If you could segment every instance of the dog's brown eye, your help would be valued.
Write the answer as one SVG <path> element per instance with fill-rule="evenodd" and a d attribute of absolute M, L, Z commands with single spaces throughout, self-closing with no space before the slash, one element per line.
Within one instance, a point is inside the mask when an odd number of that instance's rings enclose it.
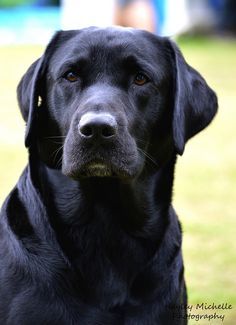
<path fill-rule="evenodd" d="M 135 84 L 141 86 L 148 82 L 149 80 L 147 76 L 142 73 L 138 73 L 135 77 L 134 82 Z"/>
<path fill-rule="evenodd" d="M 78 74 L 72 71 L 70 71 L 66 73 L 64 77 L 64 78 L 70 82 L 74 82 L 78 81 L 79 77 Z"/>

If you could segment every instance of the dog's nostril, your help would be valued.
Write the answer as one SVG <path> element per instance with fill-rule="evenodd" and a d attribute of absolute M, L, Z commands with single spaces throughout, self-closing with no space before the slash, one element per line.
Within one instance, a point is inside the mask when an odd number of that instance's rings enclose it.
<path fill-rule="evenodd" d="M 111 137 L 115 135 L 116 129 L 113 127 L 109 125 L 105 125 L 107 126 L 103 126 L 101 133 L 101 135 L 105 138 Z"/>
<path fill-rule="evenodd" d="M 85 125 L 80 128 L 80 132 L 83 136 L 88 137 L 92 137 L 93 135 L 93 128 L 89 125 Z"/>

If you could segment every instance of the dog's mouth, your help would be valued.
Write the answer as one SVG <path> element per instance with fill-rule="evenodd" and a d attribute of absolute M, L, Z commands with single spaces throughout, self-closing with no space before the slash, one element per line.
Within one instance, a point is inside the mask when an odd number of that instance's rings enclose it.
<path fill-rule="evenodd" d="M 115 177 L 116 175 L 114 171 L 114 168 L 112 168 L 111 164 L 105 163 L 106 162 L 93 161 L 95 162 L 91 162 L 83 166 L 79 172 L 80 176 L 85 177 Z"/>
<path fill-rule="evenodd" d="M 118 178 L 126 181 L 134 178 L 139 174 L 143 167 L 144 159 L 139 153 L 135 144 L 134 141 L 127 141 L 123 143 L 109 143 L 106 147 L 105 145 L 101 146 L 90 146 L 81 142 L 75 143 L 68 137 L 69 141 L 65 143 L 62 160 L 62 173 L 67 176 L 76 180 L 83 178 L 95 177 L 106 178 Z"/>
<path fill-rule="evenodd" d="M 88 178 L 92 177 L 103 178 L 111 178 L 128 179 L 132 179 L 137 173 L 137 172 L 136 168 L 132 169 L 129 168 L 124 166 L 121 166 L 117 164 L 110 161 L 96 160 L 92 160 L 76 167 L 67 169 L 65 168 L 62 172 L 67 176 L 73 178 L 74 180 L 78 180 L 82 178 Z"/>

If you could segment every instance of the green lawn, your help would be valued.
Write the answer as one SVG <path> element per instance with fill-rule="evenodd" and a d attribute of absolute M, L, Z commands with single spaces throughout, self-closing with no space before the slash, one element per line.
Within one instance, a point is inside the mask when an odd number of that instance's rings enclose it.
<path fill-rule="evenodd" d="M 186 275 L 188 287 L 189 303 L 193 305 L 203 302 L 210 303 L 232 303 L 234 308 L 223 312 L 225 316 L 224 324 L 232 325 L 236 323 L 236 203 L 236 81 L 236 41 L 219 39 L 201 39 L 186 38 L 179 40 L 179 44 L 188 62 L 201 72 L 217 93 L 219 98 L 219 113 L 210 127 L 189 142 L 183 155 L 178 161 L 174 194 L 174 204 L 182 222 L 184 234 L 184 252 Z M 27 68 L 42 52 L 42 47 L 23 46 L 19 47 L 11 47 L 0 47 L 0 167 L 0 199 L 1 203 L 15 183 L 26 162 L 27 154 L 24 148 L 24 125 L 17 107 L 16 98 L 16 85 Z M 223 322 L 200 320 L 198 324 L 219 324 Z M 196 324 L 196 320 L 189 323 Z"/>
<path fill-rule="evenodd" d="M 226 311 L 224 324 L 236 324 L 236 243 L 235 239 L 236 233 L 236 130 L 235 126 L 236 118 L 236 41 L 210 39 L 181 39 L 179 44 L 188 62 L 201 72 L 212 87 L 216 90 L 219 100 L 219 111 L 211 126 L 189 142 L 183 157 L 179 158 L 176 174 L 175 193 L 174 199 L 176 209 L 181 217 L 184 233 L 184 254 L 190 303 L 207 302 L 231 302 L 235 308 L 230 312 Z M 201 324 L 210 324 L 206 322 L 201 321 Z"/>

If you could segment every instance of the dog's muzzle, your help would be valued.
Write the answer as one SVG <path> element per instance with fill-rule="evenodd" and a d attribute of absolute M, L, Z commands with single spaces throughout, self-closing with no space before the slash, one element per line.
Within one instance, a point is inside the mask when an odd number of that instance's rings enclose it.
<path fill-rule="evenodd" d="M 130 134 L 125 122 L 121 116 L 114 115 L 108 111 L 87 111 L 78 118 L 75 118 L 72 123 L 64 145 L 62 169 L 64 174 L 75 179 L 82 177 L 112 177 L 125 179 L 134 177 L 140 169 L 143 162 L 140 158 L 134 138 Z"/>
<path fill-rule="evenodd" d="M 102 146 L 114 140 L 117 135 L 118 127 L 117 121 L 116 121 L 115 117 L 108 113 L 101 112 L 97 113 L 93 112 L 88 112 L 83 115 L 80 119 L 78 126 L 78 131 L 82 141 L 87 142 L 94 146 L 98 145 Z M 95 160 L 83 167 L 85 175 L 105 177 L 114 175 L 111 166 L 107 162 L 103 161 L 99 161 Z"/>

